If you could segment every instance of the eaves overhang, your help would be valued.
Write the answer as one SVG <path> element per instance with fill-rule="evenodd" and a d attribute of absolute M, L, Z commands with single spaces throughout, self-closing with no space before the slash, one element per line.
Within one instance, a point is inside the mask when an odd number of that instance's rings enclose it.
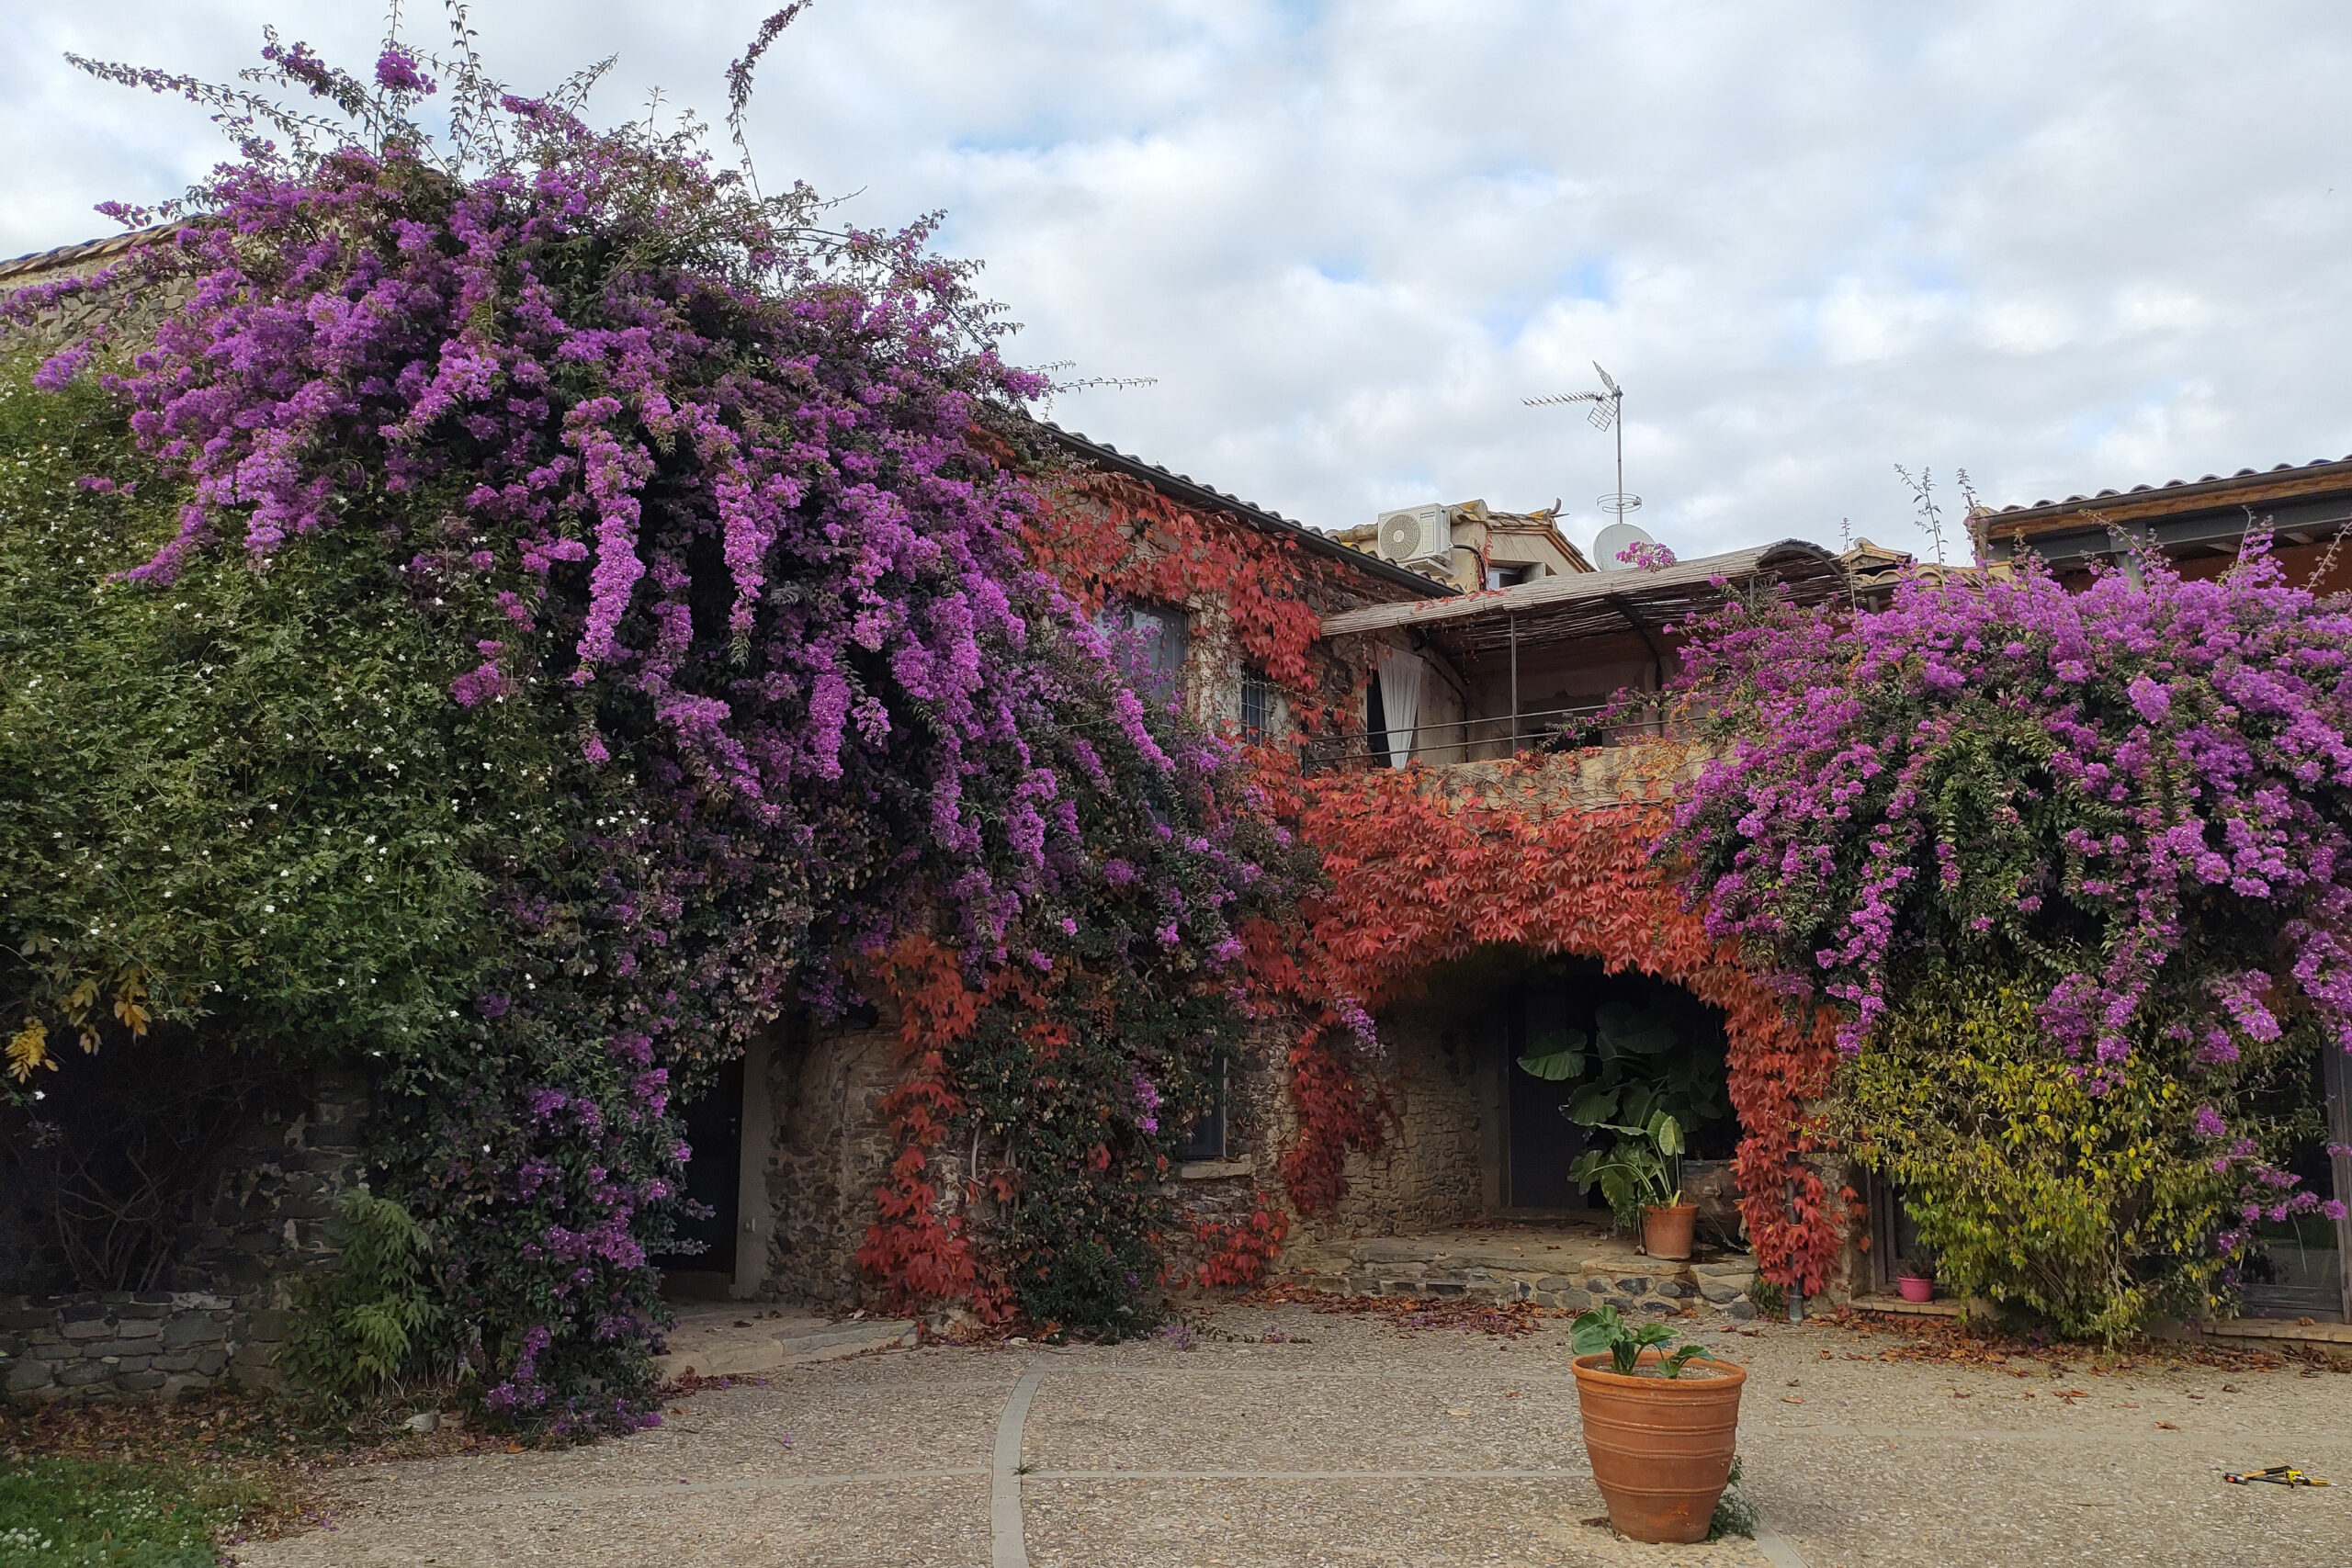
<path fill-rule="evenodd" d="M 1339 562 L 1374 580 L 1408 590 L 1423 599 L 1442 600 L 1460 596 L 1455 589 L 1368 553 L 1352 548 L 1318 531 L 1266 509 L 1046 421 L 1038 420 L 1035 423 L 1062 450 L 1101 469 L 1121 474 L 1148 486 L 1182 505 L 1208 514 L 1227 514 L 1264 534 L 1293 541 L 1309 552 Z"/>

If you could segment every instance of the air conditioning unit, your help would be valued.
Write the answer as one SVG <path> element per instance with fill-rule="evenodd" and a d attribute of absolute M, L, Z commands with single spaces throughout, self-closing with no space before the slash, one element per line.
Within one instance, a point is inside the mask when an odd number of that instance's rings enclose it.
<path fill-rule="evenodd" d="M 1400 565 L 1450 560 L 1452 543 L 1450 508 L 1434 503 L 1383 513 L 1377 517 L 1378 552 L 1383 558 Z"/>

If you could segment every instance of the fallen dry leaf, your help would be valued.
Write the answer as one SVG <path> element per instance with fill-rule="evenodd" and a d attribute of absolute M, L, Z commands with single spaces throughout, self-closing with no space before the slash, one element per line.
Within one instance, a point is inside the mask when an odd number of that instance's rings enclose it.
<path fill-rule="evenodd" d="M 1319 1314 L 1385 1318 L 1398 1330 L 1451 1329 L 1505 1337 L 1521 1337 L 1535 1333 L 1555 1320 L 1570 1315 L 1565 1309 L 1544 1307 L 1530 1301 L 1494 1302 L 1472 1298 L 1363 1297 L 1344 1295 L 1280 1281 L 1263 1288 L 1244 1299 L 1254 1304 L 1299 1304 Z"/>

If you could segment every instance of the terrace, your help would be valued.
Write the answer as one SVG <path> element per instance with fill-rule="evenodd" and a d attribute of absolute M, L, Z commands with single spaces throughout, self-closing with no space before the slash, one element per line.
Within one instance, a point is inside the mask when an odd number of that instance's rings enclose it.
<path fill-rule="evenodd" d="M 1733 596 L 1775 583 L 1796 603 L 1818 603 L 1852 591 L 1840 558 L 1803 540 L 1783 542 L 1683 561 L 1666 567 L 1551 576 L 1513 587 L 1462 596 L 1371 606 L 1326 616 L 1321 626 L 1323 639 L 1362 658 L 1373 670 L 1362 731 L 1316 743 L 1306 754 L 1308 767 L 1399 766 L 1414 761 L 1442 766 L 1497 761 L 1526 751 L 1621 745 L 1657 737 L 1657 721 L 1602 722 L 1609 700 L 1621 690 L 1657 691 L 1679 671 L 1680 624 Z"/>

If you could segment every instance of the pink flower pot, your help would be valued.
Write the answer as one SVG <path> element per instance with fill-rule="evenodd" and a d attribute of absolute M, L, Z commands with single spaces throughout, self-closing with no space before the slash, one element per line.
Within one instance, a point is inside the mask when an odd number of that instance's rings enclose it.
<path fill-rule="evenodd" d="M 1902 1276 L 1896 1281 L 1900 1295 L 1905 1302 L 1923 1303 L 1932 1300 L 1935 1292 L 1935 1281 L 1930 1278 Z"/>

